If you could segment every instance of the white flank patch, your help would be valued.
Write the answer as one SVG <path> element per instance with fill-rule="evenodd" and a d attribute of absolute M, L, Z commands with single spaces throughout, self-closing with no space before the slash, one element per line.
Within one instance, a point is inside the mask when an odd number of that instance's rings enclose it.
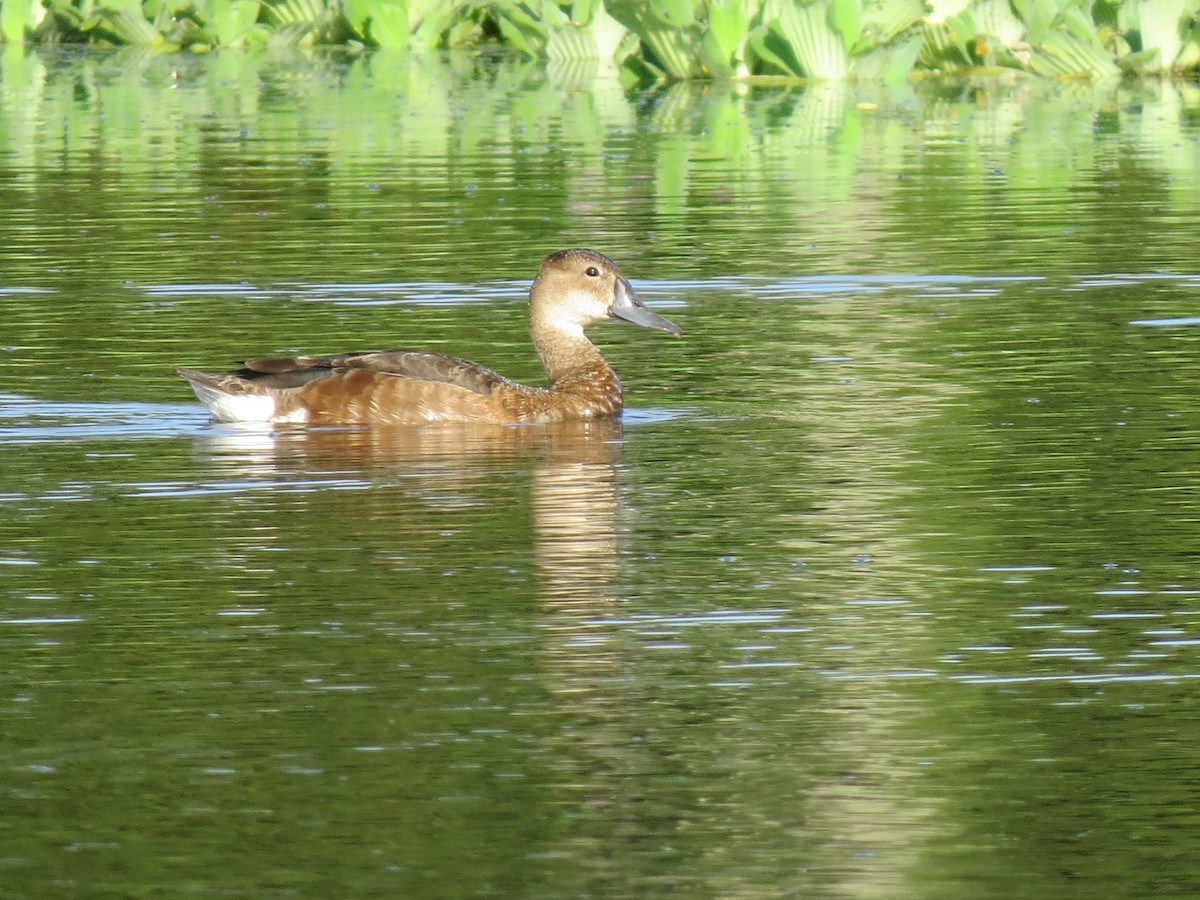
<path fill-rule="evenodd" d="M 274 398 L 264 394 L 229 394 L 192 382 L 196 394 L 209 411 L 213 418 L 225 422 L 269 422 L 274 420 L 276 405 Z"/>
<path fill-rule="evenodd" d="M 271 421 L 278 423 L 289 423 L 302 424 L 308 422 L 308 411 L 303 408 L 294 408 L 291 412 L 285 415 L 272 417 Z"/>

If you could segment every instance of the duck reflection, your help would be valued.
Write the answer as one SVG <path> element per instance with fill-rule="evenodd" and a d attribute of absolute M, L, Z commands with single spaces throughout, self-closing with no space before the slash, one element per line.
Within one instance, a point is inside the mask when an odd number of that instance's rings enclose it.
<path fill-rule="evenodd" d="M 429 508 L 479 506 L 481 523 L 510 537 L 528 535 L 538 579 L 538 594 L 546 610 L 587 617 L 611 601 L 618 556 L 616 524 L 619 510 L 616 470 L 624 436 L 620 419 L 608 418 L 519 427 L 487 425 L 446 425 L 422 429 L 411 428 L 252 430 L 223 426 L 205 432 L 201 445 L 213 463 L 256 479 L 264 489 L 293 497 L 303 487 L 306 517 L 311 519 L 317 506 L 324 508 L 322 488 L 355 486 L 366 490 L 355 515 L 397 518 L 397 508 L 406 507 L 401 526 L 416 537 L 438 526 L 432 515 L 420 521 L 413 504 Z M 508 501 L 500 497 L 507 476 L 528 477 L 527 508 L 508 481 Z M 329 523 L 348 515 L 343 502 L 334 500 L 323 514 Z M 520 532 L 521 518 L 531 519 L 529 532 Z M 494 521 L 498 512 L 504 518 L 504 528 Z M 295 523 L 294 515 L 275 520 Z M 375 532 L 389 530 L 381 521 Z M 403 498 L 390 488 L 400 486 Z"/>
<path fill-rule="evenodd" d="M 614 461 L 623 433 L 621 419 L 609 418 L 526 426 L 506 426 L 482 424 L 447 424 L 425 427 L 270 428 L 259 426 L 220 425 L 199 435 L 200 446 L 215 461 L 269 463 L 272 467 L 329 469 L 350 465 L 371 470 L 431 462 L 460 463 L 468 470 L 539 455 L 556 458 Z"/>
<path fill-rule="evenodd" d="M 320 538 L 292 532 L 298 518 L 322 520 L 327 541 L 340 540 L 338 555 L 320 559 L 321 566 L 370 568 L 367 553 L 406 553 L 433 576 L 446 565 L 481 566 L 504 562 L 520 570 L 531 558 L 535 581 L 522 592 L 536 603 L 516 628 L 539 635 L 535 650 L 518 665 L 538 673 L 539 689 L 554 698 L 546 740 L 552 788 L 538 802 L 576 811 L 594 824 L 580 832 L 562 836 L 559 850 L 581 861 L 605 858 L 590 849 L 614 819 L 632 821 L 642 814 L 638 793 L 619 773 L 656 771 L 657 764 L 637 739 L 650 707 L 637 680 L 628 677 L 631 651 L 626 629 L 613 624 L 619 599 L 620 522 L 623 508 L 618 476 L 623 437 L 621 421 L 610 419 L 557 423 L 537 427 L 447 426 L 425 429 L 313 430 L 255 434 L 214 428 L 205 448 L 213 457 L 282 485 L 325 477 L 327 484 L 354 477 L 372 489 L 355 495 L 354 503 L 327 490 L 279 496 L 268 528 L 261 519 L 240 533 L 240 545 L 257 540 L 285 547 Z M 446 515 L 476 523 L 474 537 L 456 534 L 454 551 L 433 540 Z M 413 611 L 370 609 L 374 623 L 393 616 L 406 621 Z M 493 580 L 487 597 L 455 599 L 479 602 L 472 619 L 499 597 Z M 509 524 L 501 536 L 494 532 L 497 497 Z M 374 585 L 345 601 L 343 613 L 364 594 L 381 590 Z M 529 531 L 523 531 L 521 499 L 528 498 Z M 425 582 L 434 592 L 455 586 L 434 578 Z M 387 590 L 404 590 L 394 568 Z M 513 546 L 521 533 L 528 535 L 530 547 Z M 497 621 L 501 629 L 514 621 L 505 614 Z M 463 510 L 473 497 L 481 508 Z M 481 545 L 484 551 L 473 562 L 468 559 Z M 461 675 L 467 681 L 481 676 L 475 671 Z"/>

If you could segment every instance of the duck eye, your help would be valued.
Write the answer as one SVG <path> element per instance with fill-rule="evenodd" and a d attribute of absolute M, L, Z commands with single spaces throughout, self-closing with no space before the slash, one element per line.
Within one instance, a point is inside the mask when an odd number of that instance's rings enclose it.
<path fill-rule="evenodd" d="M 594 266 L 590 266 L 585 270 L 585 274 L 590 277 L 598 277 L 600 273 L 598 268 Z"/>

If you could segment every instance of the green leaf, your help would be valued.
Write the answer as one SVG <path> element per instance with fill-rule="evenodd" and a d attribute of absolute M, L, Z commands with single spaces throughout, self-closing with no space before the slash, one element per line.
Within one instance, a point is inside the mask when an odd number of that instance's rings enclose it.
<path fill-rule="evenodd" d="M 1012 7 L 1024 25 L 1025 39 L 1031 43 L 1040 43 L 1056 28 L 1056 20 L 1061 12 L 1059 0 L 1011 0 Z"/>
<path fill-rule="evenodd" d="M 259 0 L 196 0 L 195 12 L 205 33 L 216 45 L 228 47 L 237 45 L 243 40 L 256 23 L 260 9 Z"/>
<path fill-rule="evenodd" d="M 923 35 L 917 31 L 905 39 L 876 47 L 854 59 L 854 73 L 857 78 L 882 81 L 893 84 L 903 81 L 913 70 L 918 55 L 922 50 Z"/>
<path fill-rule="evenodd" d="M 690 0 L 659 0 L 649 3 L 638 0 L 607 0 L 605 6 L 611 17 L 634 33 L 664 72 L 674 79 L 688 79 L 704 74 L 704 61 L 703 38 L 692 17 Z M 673 20 L 685 20 L 686 28 L 666 23 Z"/>
<path fill-rule="evenodd" d="M 798 78 L 803 76 L 803 72 L 788 52 L 786 41 L 775 32 L 762 24 L 751 29 L 748 42 L 749 47 L 757 58 L 773 66 L 787 75 Z"/>
<path fill-rule="evenodd" d="M 368 39 L 367 25 L 370 15 L 370 11 L 372 4 L 371 0 L 342 0 L 342 15 L 352 32 L 361 39 Z"/>
<path fill-rule="evenodd" d="M 545 49 L 546 55 L 550 60 L 573 60 L 598 58 L 599 52 L 593 31 L 585 26 L 573 23 L 568 23 L 552 30 L 549 34 Z"/>
<path fill-rule="evenodd" d="M 830 0 L 829 5 L 828 21 L 831 25 L 841 36 L 845 51 L 849 54 L 858 42 L 862 34 L 863 18 L 862 0 Z"/>
<path fill-rule="evenodd" d="M 268 50 L 283 50 L 310 43 L 314 29 L 313 23 L 294 21 L 281 25 L 270 32 L 267 42 Z"/>
<path fill-rule="evenodd" d="M 700 56 L 693 43 L 691 34 L 671 28 L 652 28 L 641 32 L 639 36 L 644 44 L 648 45 L 656 58 L 664 67 L 667 73 L 676 79 L 687 79 L 703 74 L 699 62 Z"/>
<path fill-rule="evenodd" d="M 41 22 L 47 12 L 39 0 L 0 0 L 0 40 L 6 43 L 20 44 L 24 42 L 28 33 Z"/>
<path fill-rule="evenodd" d="M 459 4 L 445 0 L 407 0 L 408 14 L 408 45 L 424 49 L 433 49 L 443 44 L 450 28 L 461 15 Z"/>
<path fill-rule="evenodd" d="M 728 61 L 732 68 L 743 62 L 753 12 L 758 4 L 744 0 L 712 0 L 708 12 L 708 31 L 706 38 L 711 53 L 721 59 Z"/>
<path fill-rule="evenodd" d="M 889 3 L 869 9 L 862 28 L 863 33 L 858 44 L 859 52 L 866 50 L 868 46 L 875 46 L 887 43 L 902 35 L 923 21 L 925 10 L 923 0 L 894 0 Z M 875 43 L 870 43 L 873 37 Z"/>
<path fill-rule="evenodd" d="M 693 5 L 691 0 L 651 0 L 647 3 L 643 1 L 642 5 L 648 6 L 652 16 L 658 20 L 660 24 L 668 28 L 682 29 L 694 22 Z"/>
<path fill-rule="evenodd" d="M 924 20 L 930 24 L 944 24 L 947 19 L 964 11 L 970 4 L 972 0 L 930 0 L 929 4 L 931 8 Z"/>
<path fill-rule="evenodd" d="M 617 56 L 627 34 L 625 27 L 607 13 L 603 5 L 596 3 L 581 3 L 576 5 L 571 18 L 562 17 L 560 22 L 548 30 L 545 52 L 548 58 L 562 62 L 571 60 L 596 59 L 607 66 L 620 61 Z"/>
<path fill-rule="evenodd" d="M 1119 68 L 1087 23 L 1076 10 L 1067 10 L 1059 20 L 1064 27 L 1049 31 L 1034 49 L 1029 66 L 1035 73 L 1059 77 L 1075 77 L 1084 76 L 1098 78 L 1119 74 Z"/>
<path fill-rule="evenodd" d="M 1126 0 L 1126 4 L 1135 10 L 1141 39 L 1142 51 L 1159 50 L 1158 66 L 1149 70 L 1164 71 L 1171 69 L 1179 57 L 1184 45 L 1183 34 L 1185 15 L 1191 18 L 1193 4 L 1187 0 Z"/>
<path fill-rule="evenodd" d="M 494 3 L 492 11 L 492 15 L 504 39 L 517 50 L 531 57 L 540 57 L 544 52 L 547 39 L 547 19 L 545 14 L 535 14 L 525 2 L 510 2 Z M 553 4 L 546 4 L 552 10 L 561 14 Z"/>
<path fill-rule="evenodd" d="M 384 49 L 401 49 L 407 47 L 410 41 L 409 14 L 407 4 L 393 0 L 387 2 L 377 2 L 372 5 L 367 30 L 368 37 L 377 46 Z"/>
<path fill-rule="evenodd" d="M 322 0 L 268 0 L 266 7 L 270 19 L 280 25 L 299 23 L 305 23 L 313 26 L 328 21 L 332 12 Z"/>
<path fill-rule="evenodd" d="M 1161 71 L 1160 52 L 1157 47 L 1151 49 L 1128 53 L 1120 59 L 1119 64 L 1122 71 L 1138 75 Z"/>
<path fill-rule="evenodd" d="M 972 16 L 979 30 L 977 34 L 991 35 L 1007 47 L 1023 39 L 1030 40 L 1026 26 L 1014 15 L 1013 8 L 1007 0 L 979 0 L 973 5 Z M 1039 16 L 1046 12 L 1040 8 Z"/>
<path fill-rule="evenodd" d="M 623 48 L 631 48 L 629 31 L 618 21 L 609 14 L 603 4 L 597 1 L 588 21 L 594 33 L 600 58 L 619 64 L 629 53 Z"/>
<path fill-rule="evenodd" d="M 820 1 L 802 5 L 794 4 L 783 4 L 778 17 L 769 25 L 787 44 L 806 77 L 832 80 L 846 78 L 850 70 L 850 59 L 840 36 L 829 23 L 826 5 Z"/>

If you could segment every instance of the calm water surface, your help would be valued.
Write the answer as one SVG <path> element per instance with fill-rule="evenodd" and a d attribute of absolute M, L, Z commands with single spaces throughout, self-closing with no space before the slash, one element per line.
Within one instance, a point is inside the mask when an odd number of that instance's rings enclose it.
<path fill-rule="evenodd" d="M 1200 896 L 1200 718 L 1200 313 L 1200 90 L 1184 84 L 931 83 L 907 88 L 686 87 L 639 92 L 573 72 L 481 59 L 22 55 L 0 55 L 0 768 L 0 895 L 16 897 L 136 896 L 1180 897 Z M 523 380 L 540 377 L 524 329 L 524 292 L 543 255 L 576 244 L 612 254 L 648 301 L 684 327 L 684 341 L 615 326 L 593 330 L 626 383 L 625 421 L 550 428 L 278 432 L 209 424 L 171 366 L 222 367 L 246 355 L 426 345 L 473 358 Z"/>

